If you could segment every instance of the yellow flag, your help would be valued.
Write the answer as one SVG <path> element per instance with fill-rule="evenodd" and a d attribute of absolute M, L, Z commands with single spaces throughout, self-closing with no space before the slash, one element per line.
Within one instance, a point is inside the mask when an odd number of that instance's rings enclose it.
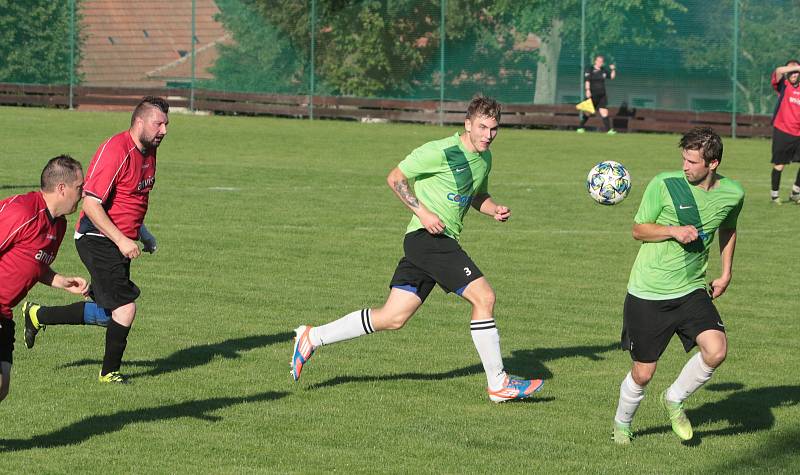
<path fill-rule="evenodd" d="M 591 99 L 587 99 L 577 104 L 576 107 L 577 110 L 591 114 L 595 114 L 595 109 L 594 107 Z"/>

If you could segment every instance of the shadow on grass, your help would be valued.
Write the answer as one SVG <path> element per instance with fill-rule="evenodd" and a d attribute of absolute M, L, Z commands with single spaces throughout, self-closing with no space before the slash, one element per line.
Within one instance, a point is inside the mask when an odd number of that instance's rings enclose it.
<path fill-rule="evenodd" d="M 704 436 L 727 436 L 759 431 L 765 431 L 771 429 L 775 423 L 775 418 L 772 412 L 773 408 L 788 406 L 795 406 L 800 404 L 800 386 L 774 386 L 743 390 L 744 385 L 737 383 L 732 384 L 710 385 L 707 389 L 713 391 L 735 391 L 719 401 L 705 404 L 695 409 L 690 409 L 686 411 L 688 417 L 696 429 L 704 425 L 723 421 L 727 422 L 727 427 L 721 429 L 707 430 L 695 430 L 693 439 L 684 444 L 688 445 L 699 445 Z M 650 434 L 663 433 L 671 431 L 671 427 L 666 425 L 647 429 L 636 433 L 640 436 Z"/>
<path fill-rule="evenodd" d="M 584 346 L 553 348 L 543 348 L 531 350 L 521 350 L 513 351 L 510 357 L 504 359 L 506 370 L 513 374 L 528 379 L 553 379 L 553 374 L 544 363 L 564 358 L 583 357 L 595 361 L 605 359 L 600 355 L 619 347 L 618 342 L 607 345 Z M 336 386 L 342 384 L 357 382 L 395 381 L 400 380 L 434 381 L 452 379 L 482 373 L 484 368 L 480 364 L 438 373 L 424 373 L 414 372 L 375 376 L 339 376 L 320 383 L 311 384 L 308 388 L 313 389 Z M 551 400 L 541 398 L 538 400 Z"/>
<path fill-rule="evenodd" d="M 277 400 L 288 395 L 283 392 L 265 392 L 245 397 L 212 398 L 156 407 L 136 409 L 118 412 L 113 414 L 87 417 L 62 428 L 46 434 L 33 436 L 28 439 L 0 439 L 0 452 L 41 448 L 53 448 L 80 444 L 94 437 L 108 434 L 119 431 L 131 424 L 183 418 L 192 418 L 215 423 L 223 418 L 209 413 L 244 403 L 254 403 Z"/>
<path fill-rule="evenodd" d="M 199 345 L 179 350 L 166 357 L 153 360 L 139 360 L 123 361 L 123 368 L 127 366 L 150 368 L 146 372 L 129 375 L 133 378 L 147 376 L 157 376 L 172 372 L 184 370 L 208 364 L 216 357 L 227 359 L 236 359 L 240 357 L 242 352 L 264 347 L 277 343 L 289 342 L 294 335 L 293 331 L 269 335 L 258 335 L 231 339 L 212 344 Z M 102 364 L 102 360 L 84 359 L 62 365 L 62 368 Z"/>
<path fill-rule="evenodd" d="M 732 460 L 726 460 L 713 470 L 714 473 L 741 473 L 745 471 L 755 473 L 771 473 L 796 471 L 800 457 L 798 449 L 798 440 L 800 440 L 800 429 L 794 429 L 776 436 L 769 436 L 754 450 L 746 452 Z M 793 465 L 796 469 L 790 469 Z"/>

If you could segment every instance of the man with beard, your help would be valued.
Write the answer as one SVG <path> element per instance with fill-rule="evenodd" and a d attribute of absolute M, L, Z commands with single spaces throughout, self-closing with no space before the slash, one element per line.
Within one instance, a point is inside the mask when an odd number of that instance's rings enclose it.
<path fill-rule="evenodd" d="M 62 155 L 49 160 L 41 174 L 40 190 L 13 196 L 0 200 L 0 401 L 4 400 L 9 392 L 13 359 L 15 323 L 12 318 L 12 309 L 37 282 L 80 295 L 87 292 L 88 285 L 85 279 L 78 277 L 69 277 L 57 273 L 50 267 L 56 257 L 67 226 L 65 215 L 75 212 L 81 198 L 83 185 L 83 172 L 80 163 L 68 156 Z"/>
<path fill-rule="evenodd" d="M 82 211 L 75 232 L 76 246 L 80 257 L 92 277 L 89 294 L 94 301 L 54 307 L 44 307 L 29 302 L 24 305 L 26 347 L 32 348 L 38 331 L 49 325 L 95 323 L 107 326 L 104 358 L 98 381 L 106 383 L 122 383 L 126 380 L 119 371 L 129 332 L 136 313 L 135 301 L 140 294 L 139 288 L 130 279 L 130 262 L 142 253 L 135 240 L 142 240 L 144 252 L 155 252 L 156 242 L 143 223 L 148 208 L 149 194 L 155 183 L 156 151 L 167 132 L 169 104 L 160 97 L 147 96 L 138 104 L 132 115 L 130 128 L 110 138 L 99 147 L 87 170 Z"/>
<path fill-rule="evenodd" d="M 721 296 L 731 283 L 737 221 L 744 199 L 744 191 L 739 183 L 717 173 L 723 154 L 721 138 L 709 127 L 696 127 L 685 134 L 679 142 L 683 164 L 682 171 L 660 173 L 650 182 L 645 191 L 632 228 L 633 238 L 642 242 L 631 272 L 623 311 L 622 348 L 630 352 L 632 368 L 621 383 L 617 410 L 614 418 L 613 439 L 618 444 L 630 444 L 632 437 L 631 422 L 644 396 L 644 390 L 656 371 L 657 362 L 674 334 L 678 335 L 687 353 L 697 345 L 700 350 L 689 359 L 672 385 L 661 393 L 660 401 L 677 436 L 684 441 L 693 438 L 693 429 L 684 411 L 683 402 L 709 380 L 727 356 L 727 342 L 724 325 L 712 300 Z M 710 248 L 719 230 L 720 276 L 707 285 L 705 280 Z"/>
<path fill-rule="evenodd" d="M 771 83 L 779 96 L 772 122 L 773 128 L 772 152 L 771 201 L 775 204 L 781 204 L 779 193 L 781 174 L 786 164 L 800 161 L 800 63 L 796 60 L 790 60 L 783 66 L 777 67 L 772 74 Z M 789 197 L 790 201 L 800 204 L 800 169 Z"/>

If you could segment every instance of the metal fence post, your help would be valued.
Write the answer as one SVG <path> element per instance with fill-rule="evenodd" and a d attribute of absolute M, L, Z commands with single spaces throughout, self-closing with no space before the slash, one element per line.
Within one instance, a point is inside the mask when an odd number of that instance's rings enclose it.
<path fill-rule="evenodd" d="M 189 111 L 194 111 L 195 90 L 196 70 L 196 50 L 195 46 L 196 26 L 196 0 L 192 0 L 191 25 L 191 74 Z"/>
<path fill-rule="evenodd" d="M 75 6 L 76 8 L 75 0 L 69 0 L 68 5 L 70 12 L 70 41 L 69 39 L 70 47 L 69 72 L 69 108 L 71 111 L 74 107 L 73 101 L 74 93 L 73 89 L 75 80 L 74 70 L 75 38 Z"/>
<path fill-rule="evenodd" d="M 733 51 L 732 76 L 732 96 L 731 131 L 732 139 L 737 137 L 736 131 L 737 101 L 737 92 L 736 87 L 738 75 L 738 48 L 739 26 L 739 0 L 734 0 Z"/>
<path fill-rule="evenodd" d="M 440 7 L 440 93 L 439 116 L 439 125 L 444 126 L 444 108 L 445 86 L 445 20 L 446 0 L 441 0 Z"/>
<path fill-rule="evenodd" d="M 586 0 L 582 0 L 581 5 L 581 38 L 580 42 L 581 58 L 581 62 L 579 70 L 579 75 L 580 83 L 579 87 L 580 93 L 580 102 L 583 102 L 585 98 L 584 94 L 584 90 L 583 69 L 586 63 L 585 56 L 585 22 L 586 4 Z"/>
<path fill-rule="evenodd" d="M 310 38 L 311 42 L 310 47 L 310 80 L 309 103 L 309 119 L 313 121 L 314 117 L 313 103 L 315 88 L 315 37 L 316 30 L 315 26 L 316 22 L 316 0 L 311 0 L 310 31 Z"/>

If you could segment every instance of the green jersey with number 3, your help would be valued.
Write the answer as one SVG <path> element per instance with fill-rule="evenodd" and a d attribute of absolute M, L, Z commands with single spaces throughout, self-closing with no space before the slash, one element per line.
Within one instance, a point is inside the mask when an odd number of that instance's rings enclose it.
<path fill-rule="evenodd" d="M 466 150 L 458 133 L 450 137 L 426 143 L 410 153 L 398 166 L 406 178 L 415 180 L 414 191 L 418 199 L 424 206 L 437 215 L 445 226 L 444 234 L 457 240 L 463 227 L 463 219 L 469 209 L 473 199 L 477 195 L 488 193 L 488 175 L 491 169 L 492 157 L 489 151 L 477 153 Z M 406 233 L 411 232 L 424 227 L 415 214 L 408 225 Z"/>

